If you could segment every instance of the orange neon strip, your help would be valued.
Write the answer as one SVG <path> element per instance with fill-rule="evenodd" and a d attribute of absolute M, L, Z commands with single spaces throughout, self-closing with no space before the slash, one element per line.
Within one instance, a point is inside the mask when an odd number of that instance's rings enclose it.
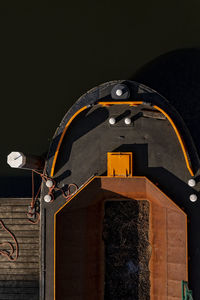
<path fill-rule="evenodd" d="M 194 174 L 190 166 L 186 150 L 181 137 L 176 126 L 175 125 L 173 121 L 170 117 L 165 111 L 158 107 L 159 106 L 154 105 L 154 109 L 155 108 L 164 114 L 172 126 L 176 134 L 182 149 L 183 154 L 186 162 L 186 165 L 191 176 L 194 176 Z M 113 102 L 109 101 L 111 102 L 99 102 L 97 103 L 103 105 L 122 104 L 136 105 L 144 103 L 141 101 L 137 101 L 121 102 L 119 101 L 118 103 L 117 101 Z"/>
<path fill-rule="evenodd" d="M 164 114 L 172 126 L 176 134 L 182 149 L 183 154 L 186 162 L 186 165 L 191 176 L 194 176 L 194 174 L 190 166 L 188 158 L 185 147 L 183 143 L 182 139 L 178 131 L 178 130 L 173 121 L 167 113 L 163 110 L 157 106 L 155 104 L 154 108 L 155 108 Z M 56 150 L 53 161 L 50 175 L 53 176 L 54 174 L 55 166 L 59 150 L 66 131 L 73 120 L 79 113 L 87 108 L 87 105 L 76 112 L 68 122 L 66 125 L 64 130 L 63 131 Z M 122 102 L 118 101 L 113 102 L 109 101 L 111 102 L 98 102 L 98 104 L 103 105 L 110 105 L 114 104 L 121 105 L 125 104 L 132 105 L 138 105 L 144 103 L 141 101 L 127 101 Z"/>
<path fill-rule="evenodd" d="M 77 111 L 68 122 L 65 127 L 63 131 L 58 144 L 57 147 L 54 157 L 52 165 L 51 170 L 50 176 L 53 177 L 55 169 L 55 166 L 58 155 L 59 150 L 65 134 L 69 126 L 76 116 L 88 107 L 86 106 L 84 106 L 84 107 Z M 114 101 L 116 102 L 98 102 L 98 104 L 103 105 L 120 104 L 127 104 L 131 106 L 131 105 L 135 106 L 134 105 L 142 104 L 142 101 L 132 101 L 120 102 Z"/>
<path fill-rule="evenodd" d="M 104 106 L 109 105 L 118 105 L 116 104 L 121 105 L 126 104 L 127 106 L 127 104 L 131 106 L 132 105 L 138 105 L 144 103 L 141 101 L 123 101 L 125 102 L 117 101 L 107 101 L 101 102 L 101 101 L 97 103 Z"/>
<path fill-rule="evenodd" d="M 88 107 L 86 106 L 83 107 L 76 112 L 71 118 L 66 125 L 63 131 L 58 144 L 54 157 L 52 165 L 51 172 L 50 176 L 52 177 L 54 174 L 55 166 L 59 150 L 65 134 L 66 132 L 66 131 L 71 123 L 75 118 L 78 114 L 79 114 Z"/>
<path fill-rule="evenodd" d="M 163 110 L 157 106 L 155 104 L 154 108 L 155 108 L 164 114 L 172 126 L 176 134 L 182 149 L 183 154 L 185 159 L 188 170 L 192 177 L 193 175 L 194 177 L 194 174 L 190 166 L 187 154 L 186 149 L 183 143 L 182 139 L 178 130 L 176 126 L 170 116 Z"/>

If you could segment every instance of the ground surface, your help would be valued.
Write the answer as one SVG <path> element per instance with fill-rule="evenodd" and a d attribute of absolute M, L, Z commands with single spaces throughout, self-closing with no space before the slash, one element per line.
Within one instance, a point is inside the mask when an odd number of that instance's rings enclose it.
<path fill-rule="evenodd" d="M 135 299 L 146 300 L 150 299 L 150 277 L 148 265 L 150 257 L 148 237 L 149 227 L 149 203 L 146 201 L 140 201 L 133 200 L 129 201 L 109 201 L 105 203 L 105 212 L 103 233 L 103 237 L 105 245 L 105 291 L 104 300 L 131 300 Z"/>

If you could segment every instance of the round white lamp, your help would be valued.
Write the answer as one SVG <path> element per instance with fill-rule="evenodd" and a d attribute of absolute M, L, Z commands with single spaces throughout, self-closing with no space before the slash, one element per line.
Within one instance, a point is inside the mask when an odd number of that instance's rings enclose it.
<path fill-rule="evenodd" d="M 196 186 L 196 181 L 194 179 L 190 179 L 188 180 L 188 184 L 191 188 L 192 187 Z"/>
<path fill-rule="evenodd" d="M 195 194 L 191 194 L 190 197 L 189 197 L 191 202 L 196 202 L 197 200 L 197 195 Z"/>
<path fill-rule="evenodd" d="M 116 119 L 112 117 L 109 119 L 109 124 L 112 125 L 114 125 L 116 123 Z"/>
<path fill-rule="evenodd" d="M 116 94 L 118 97 L 122 96 L 123 92 L 121 89 L 117 89 L 116 92 Z"/>
<path fill-rule="evenodd" d="M 48 179 L 46 182 L 46 186 L 49 188 L 51 188 L 53 185 L 54 184 L 52 180 Z"/>
<path fill-rule="evenodd" d="M 131 119 L 127 117 L 127 119 L 126 117 L 124 121 L 126 125 L 130 125 L 131 123 Z"/>
<path fill-rule="evenodd" d="M 52 198 L 51 195 L 48 194 L 44 196 L 44 201 L 47 203 L 51 202 Z"/>

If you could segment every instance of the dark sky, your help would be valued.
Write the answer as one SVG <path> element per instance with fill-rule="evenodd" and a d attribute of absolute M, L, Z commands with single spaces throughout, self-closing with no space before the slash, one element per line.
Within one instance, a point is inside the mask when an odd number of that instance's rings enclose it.
<path fill-rule="evenodd" d="M 28 173 L 9 168 L 6 164 L 6 158 L 8 153 L 14 150 L 39 154 L 47 150 L 52 136 L 62 118 L 71 105 L 76 101 L 78 97 L 89 89 L 101 83 L 115 79 L 130 79 L 135 72 L 148 62 L 162 54 L 176 49 L 192 47 L 197 49 L 200 45 L 200 20 L 199 16 L 200 6 L 200 1 L 135 1 L 116 2 L 103 1 L 95 2 L 75 1 L 66 8 L 47 8 L 7 9 L 0 9 L 0 38 L 1 60 L 0 69 L 1 119 L 1 144 L 0 177 L 23 175 Z"/>

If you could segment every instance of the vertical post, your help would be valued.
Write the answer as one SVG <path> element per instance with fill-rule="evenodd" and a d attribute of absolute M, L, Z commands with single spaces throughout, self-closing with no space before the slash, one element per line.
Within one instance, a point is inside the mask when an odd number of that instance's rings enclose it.
<path fill-rule="evenodd" d="M 183 279 L 181 283 L 182 293 L 182 300 L 184 300 L 184 283 Z"/>
<path fill-rule="evenodd" d="M 182 300 L 193 300 L 192 293 L 191 289 L 190 291 L 188 287 L 188 282 L 182 280 L 181 285 L 182 283 Z"/>

